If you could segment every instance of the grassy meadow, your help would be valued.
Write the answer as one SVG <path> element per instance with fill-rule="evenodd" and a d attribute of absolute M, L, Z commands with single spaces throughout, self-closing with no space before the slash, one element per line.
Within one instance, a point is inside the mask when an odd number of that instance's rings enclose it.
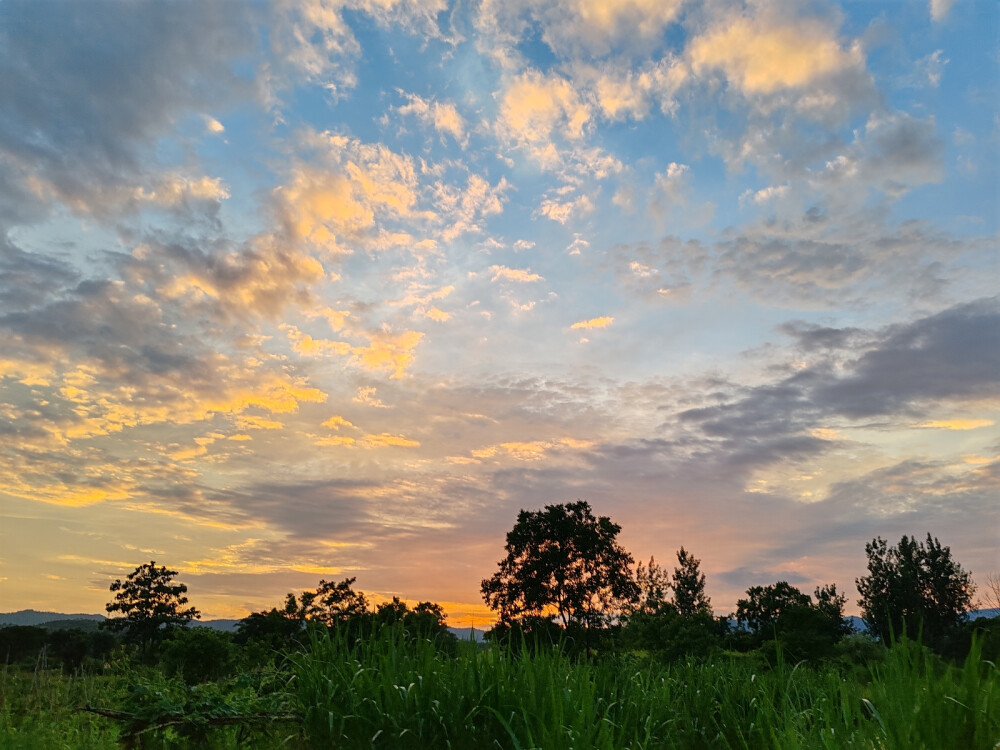
<path fill-rule="evenodd" d="M 987 749 L 1000 747 L 1000 677 L 996 665 L 983 659 L 977 641 L 962 664 L 950 664 L 913 642 L 898 643 L 862 663 L 845 658 L 813 665 L 784 661 L 780 651 L 771 666 L 758 654 L 720 654 L 708 659 L 663 663 L 636 653 L 577 658 L 556 647 L 514 649 L 463 643 L 451 654 L 399 629 L 388 628 L 360 640 L 337 634 L 313 633 L 305 647 L 274 666 L 192 686 L 153 667 L 112 666 L 101 675 L 66 675 L 50 670 L 7 667 L 0 675 L 0 748 L 109 748 L 128 746 L 151 748 L 507 748 L 518 750 L 761 748 L 873 748 L 890 750 Z M 112 708 L 128 714 L 128 721 L 75 710 L 84 705 Z"/>

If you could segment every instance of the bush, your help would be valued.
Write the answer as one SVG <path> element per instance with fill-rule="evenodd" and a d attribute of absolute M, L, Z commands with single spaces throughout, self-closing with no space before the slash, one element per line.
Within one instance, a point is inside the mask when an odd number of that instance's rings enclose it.
<path fill-rule="evenodd" d="M 204 627 L 175 628 L 168 639 L 161 644 L 158 651 L 160 665 L 167 676 L 180 676 L 187 684 L 191 685 L 220 680 L 233 674 L 237 661 L 237 654 L 231 635 Z"/>

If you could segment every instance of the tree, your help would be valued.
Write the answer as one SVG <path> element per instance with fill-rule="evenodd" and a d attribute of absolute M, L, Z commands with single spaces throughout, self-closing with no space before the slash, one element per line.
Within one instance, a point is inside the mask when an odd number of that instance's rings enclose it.
<path fill-rule="evenodd" d="M 352 586 L 357 578 L 351 577 L 337 583 L 321 580 L 315 592 L 303 592 L 300 598 L 300 609 L 303 619 L 318 621 L 330 627 L 340 622 L 344 622 L 356 617 L 364 615 L 368 612 L 368 603 L 363 593 L 353 591 Z"/>
<path fill-rule="evenodd" d="M 640 562 L 636 567 L 636 581 L 639 593 L 634 606 L 629 613 L 631 617 L 640 614 L 654 615 L 665 606 L 669 606 L 668 594 L 671 586 L 670 580 L 666 570 L 656 562 L 652 555 L 647 566 Z"/>
<path fill-rule="evenodd" d="M 983 603 L 987 609 L 1000 609 L 1000 573 L 992 572 L 985 575 L 984 595 L 984 599 Z"/>
<path fill-rule="evenodd" d="M 879 536 L 866 546 L 869 575 L 857 579 L 856 584 L 861 596 L 858 602 L 868 628 L 886 642 L 894 635 L 917 633 L 922 626 L 925 641 L 935 643 L 964 620 L 971 605 L 975 588 L 970 575 L 952 558 L 950 548 L 944 547 L 928 533 L 926 543 L 904 535 L 897 546 L 890 546 Z"/>
<path fill-rule="evenodd" d="M 747 591 L 747 598 L 738 600 L 736 618 L 740 625 L 756 633 L 774 627 L 781 616 L 793 607 L 808 607 L 811 603 L 810 597 L 784 580 L 771 585 L 750 587 Z"/>
<path fill-rule="evenodd" d="M 674 591 L 674 604 L 679 614 L 683 617 L 692 617 L 699 612 L 711 612 L 710 600 L 705 593 L 706 577 L 699 571 L 700 561 L 682 547 L 676 552 L 679 566 L 674 569 L 671 585 Z"/>
<path fill-rule="evenodd" d="M 809 596 L 784 580 L 771 585 L 751 587 L 747 591 L 748 597 L 738 601 L 737 618 L 741 626 L 750 630 L 752 634 L 745 639 L 750 645 L 762 647 L 766 654 L 776 657 L 778 643 L 786 654 L 795 659 L 818 659 L 832 654 L 834 645 L 852 630 L 842 614 L 847 598 L 838 593 L 835 584 L 815 588 L 815 604 Z"/>
<path fill-rule="evenodd" d="M 145 647 L 161 637 L 165 631 L 177 626 L 185 626 L 192 620 L 200 617 L 199 611 L 195 607 L 183 608 L 188 602 L 186 585 L 172 582 L 177 573 L 163 566 L 157 567 L 155 561 L 139 566 L 123 580 L 117 579 L 110 585 L 110 591 L 115 594 L 114 600 L 105 606 L 108 613 L 121 613 L 121 617 L 109 618 L 104 625 L 114 631 L 124 631 L 125 639 L 139 644 Z"/>
<path fill-rule="evenodd" d="M 508 626 L 520 618 L 554 614 L 565 628 L 575 624 L 588 627 L 605 625 L 626 603 L 635 601 L 639 592 L 631 573 L 633 557 L 615 542 L 621 527 L 604 516 L 595 518 L 586 500 L 573 503 L 546 506 L 542 511 L 520 511 L 514 527 L 506 536 L 506 557 L 498 563 L 499 569 L 492 577 L 482 581 L 481 588 L 486 604 L 499 614 L 500 625 Z"/>

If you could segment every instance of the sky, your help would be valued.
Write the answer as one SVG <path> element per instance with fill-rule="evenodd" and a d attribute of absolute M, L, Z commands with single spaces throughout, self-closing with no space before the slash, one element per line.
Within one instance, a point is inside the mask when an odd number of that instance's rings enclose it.
<path fill-rule="evenodd" d="M 855 579 L 866 572 L 865 542 L 933 533 L 978 580 L 1000 569 L 1000 184 L 1000 9 L 994 1 L 846 2 L 763 0 L 292 0 L 203 2 L 0 2 L 0 608 L 103 612 L 110 582 L 150 559 L 174 569 L 205 618 L 233 618 L 281 604 L 285 593 L 348 577 L 373 599 L 442 602 L 453 625 L 489 624 L 479 585 L 495 571 L 518 511 L 581 499 L 623 527 L 618 540 L 636 559 L 671 566 L 680 545 L 699 558 L 716 613 L 730 613 L 746 587 L 786 580 L 804 590 L 835 582 L 857 613 Z"/>

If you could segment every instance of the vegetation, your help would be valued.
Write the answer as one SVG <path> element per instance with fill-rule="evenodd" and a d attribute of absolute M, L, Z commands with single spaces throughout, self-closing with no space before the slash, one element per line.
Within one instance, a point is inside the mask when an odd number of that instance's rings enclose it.
<path fill-rule="evenodd" d="M 633 558 L 615 541 L 622 528 L 607 517 L 595 517 L 587 501 L 547 506 L 541 511 L 520 511 L 515 526 L 507 535 L 505 558 L 498 563 L 499 571 L 481 583 L 482 592 L 487 605 L 497 612 L 501 625 L 509 626 L 522 617 L 542 617 L 553 611 L 561 626 L 603 627 L 639 594 L 631 572 Z"/>
<path fill-rule="evenodd" d="M 14 626 L 0 629 L 0 748 L 322 748 L 635 748 L 691 750 L 703 748 L 964 748 L 988 750 L 1000 739 L 1000 619 L 971 621 L 925 609 L 922 622 L 933 621 L 931 648 L 921 644 L 905 610 L 906 631 L 881 639 L 851 633 L 842 613 L 847 599 L 833 585 L 818 587 L 812 597 L 786 582 L 750 587 L 731 617 L 713 617 L 699 560 L 681 547 L 672 575 L 653 560 L 631 571 L 631 557 L 615 543 L 619 526 L 593 515 L 585 502 L 520 513 L 499 573 L 484 583 L 484 595 L 501 606 L 493 643 L 460 642 L 448 631 L 442 607 L 428 601 L 412 606 L 396 598 L 374 606 L 346 579 L 287 596 L 283 605 L 245 617 L 236 635 L 187 626 L 198 611 L 186 607 L 186 586 L 173 583 L 174 571 L 143 564 L 125 582 L 115 581 L 108 610 L 127 614 L 118 632 Z M 943 580 L 972 583 L 936 539 L 920 546 L 905 539 L 899 550 L 869 544 L 872 577 L 928 553 L 930 570 L 951 571 Z M 892 613 L 893 599 L 876 586 L 866 589 L 873 607 Z M 941 597 L 924 604 L 957 600 Z"/>
<path fill-rule="evenodd" d="M 164 636 L 172 627 L 184 626 L 201 615 L 195 607 L 183 608 L 189 601 L 185 595 L 188 586 L 172 581 L 177 572 L 163 566 L 157 567 L 155 561 L 139 566 L 123 580 L 117 579 L 111 584 L 110 591 L 115 594 L 113 601 L 107 604 L 106 609 L 109 614 L 121 613 L 122 617 L 112 617 L 104 623 L 109 629 L 123 632 L 126 639 L 145 648 Z"/>
<path fill-rule="evenodd" d="M 927 643 L 938 644 L 964 620 L 971 606 L 974 589 L 971 577 L 952 557 L 950 549 L 928 534 L 925 543 L 904 535 L 897 546 L 890 547 L 880 536 L 866 546 L 869 575 L 856 580 L 861 597 L 859 601 L 867 626 L 884 641 L 903 632 L 913 634 L 920 628 Z"/>

